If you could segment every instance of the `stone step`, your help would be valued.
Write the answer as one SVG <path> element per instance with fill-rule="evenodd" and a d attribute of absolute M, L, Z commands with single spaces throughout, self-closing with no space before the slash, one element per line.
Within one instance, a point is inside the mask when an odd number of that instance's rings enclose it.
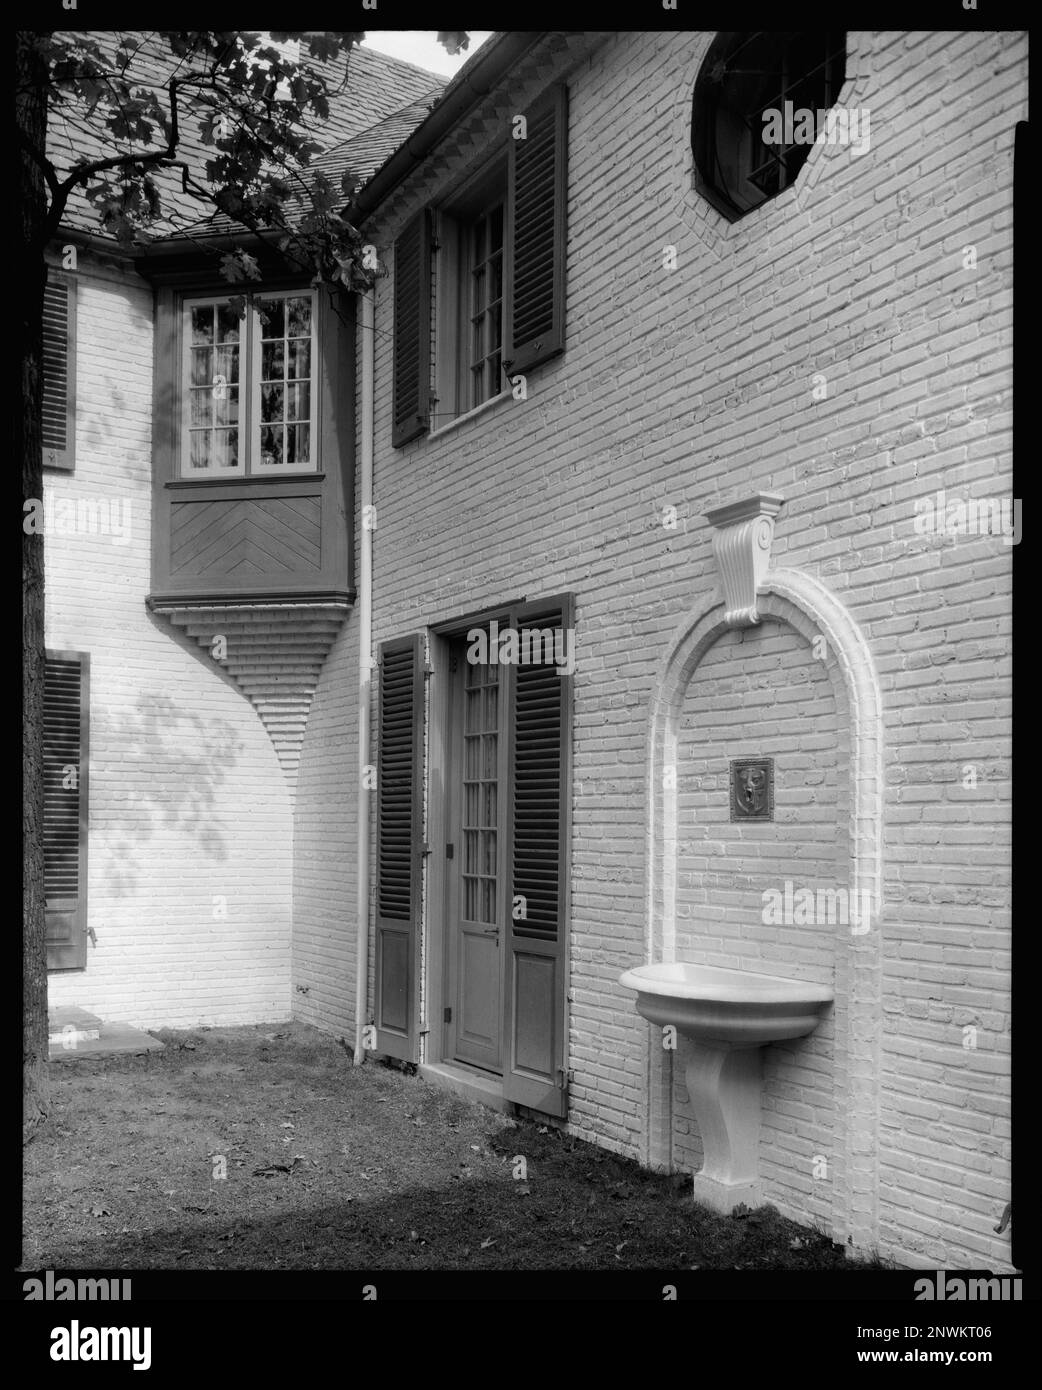
<path fill-rule="evenodd" d="M 48 1011 L 49 1060 L 55 1061 L 120 1054 L 138 1054 L 160 1050 L 165 1046 L 162 1042 L 144 1031 L 122 1023 L 107 1023 L 88 1011 L 72 1006 L 58 1006 Z"/>

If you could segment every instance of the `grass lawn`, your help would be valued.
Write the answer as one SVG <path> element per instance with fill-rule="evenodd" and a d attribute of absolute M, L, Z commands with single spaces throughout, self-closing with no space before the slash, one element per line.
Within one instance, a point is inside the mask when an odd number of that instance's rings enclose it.
<path fill-rule="evenodd" d="M 655 1175 L 578 1139 L 454 1098 L 416 1078 L 371 1063 L 354 1070 L 344 1046 L 311 1027 L 290 1024 L 161 1033 L 167 1049 L 149 1055 L 52 1062 L 52 1108 L 49 1122 L 25 1153 L 25 1268 L 367 1269 L 845 1269 L 854 1266 L 828 1237 L 786 1221 L 769 1207 L 743 1217 L 721 1217 L 692 1205 L 688 1181 Z M 513 1176 L 519 1155 L 527 1164 L 527 1181 Z"/>

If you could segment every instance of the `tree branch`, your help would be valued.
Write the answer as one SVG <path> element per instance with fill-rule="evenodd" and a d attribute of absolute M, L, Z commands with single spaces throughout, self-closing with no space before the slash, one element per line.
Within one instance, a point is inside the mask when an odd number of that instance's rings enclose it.
<path fill-rule="evenodd" d="M 40 168 L 51 192 L 52 196 L 56 196 L 60 190 L 60 184 L 55 167 L 28 139 L 20 128 L 17 132 L 18 139 L 23 151 L 29 155 Z"/>
<path fill-rule="evenodd" d="M 168 85 L 170 97 L 170 131 L 166 147 L 162 150 L 109 157 L 78 166 L 71 171 L 67 178 L 59 182 L 53 194 L 51 207 L 48 212 L 45 229 L 48 239 L 56 235 L 73 189 L 84 186 L 89 178 L 108 169 L 141 170 L 174 161 L 180 137 L 177 98 L 178 79 L 172 78 Z"/>

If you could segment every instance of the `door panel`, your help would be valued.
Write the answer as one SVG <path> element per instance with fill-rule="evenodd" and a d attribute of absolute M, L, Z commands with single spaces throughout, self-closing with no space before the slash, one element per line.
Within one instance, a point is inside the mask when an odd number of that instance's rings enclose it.
<path fill-rule="evenodd" d="M 530 950 L 517 950 L 514 956 L 513 1061 L 517 1070 L 540 1079 L 552 1075 L 556 1065 L 556 985 L 557 963 L 554 956 L 536 954 Z"/>
<path fill-rule="evenodd" d="M 501 760 L 500 719 L 501 692 L 499 666 L 468 662 L 466 645 L 455 646 L 456 732 L 452 773 L 456 788 L 456 837 L 458 849 L 452 930 L 455 934 L 454 967 L 449 996 L 454 1002 L 454 1054 L 457 1059 L 498 1073 L 501 1069 L 502 881 L 499 825 Z"/>
<path fill-rule="evenodd" d="M 468 929 L 468 924 L 461 924 L 458 1048 L 476 1058 L 498 1059 L 500 1023 L 499 994 L 496 984 L 500 966 L 500 952 L 497 940 L 484 932 Z"/>
<path fill-rule="evenodd" d="M 571 734 L 573 607 L 568 594 L 506 608 L 484 627 L 469 627 L 467 638 L 449 638 L 448 720 L 445 729 L 446 910 L 443 1055 L 502 1076 L 504 1098 L 553 1116 L 568 1114 L 566 1071 Z M 473 639 L 483 630 L 489 664 L 473 664 L 466 659 L 483 645 Z"/>

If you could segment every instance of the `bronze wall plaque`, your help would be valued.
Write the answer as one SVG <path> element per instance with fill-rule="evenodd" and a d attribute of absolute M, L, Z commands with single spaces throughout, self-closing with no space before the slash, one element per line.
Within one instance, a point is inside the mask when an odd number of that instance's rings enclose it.
<path fill-rule="evenodd" d="M 774 783 L 773 758 L 759 759 L 739 759 L 730 761 L 730 821 L 735 822 L 754 820 L 773 820 L 774 800 Z"/>

